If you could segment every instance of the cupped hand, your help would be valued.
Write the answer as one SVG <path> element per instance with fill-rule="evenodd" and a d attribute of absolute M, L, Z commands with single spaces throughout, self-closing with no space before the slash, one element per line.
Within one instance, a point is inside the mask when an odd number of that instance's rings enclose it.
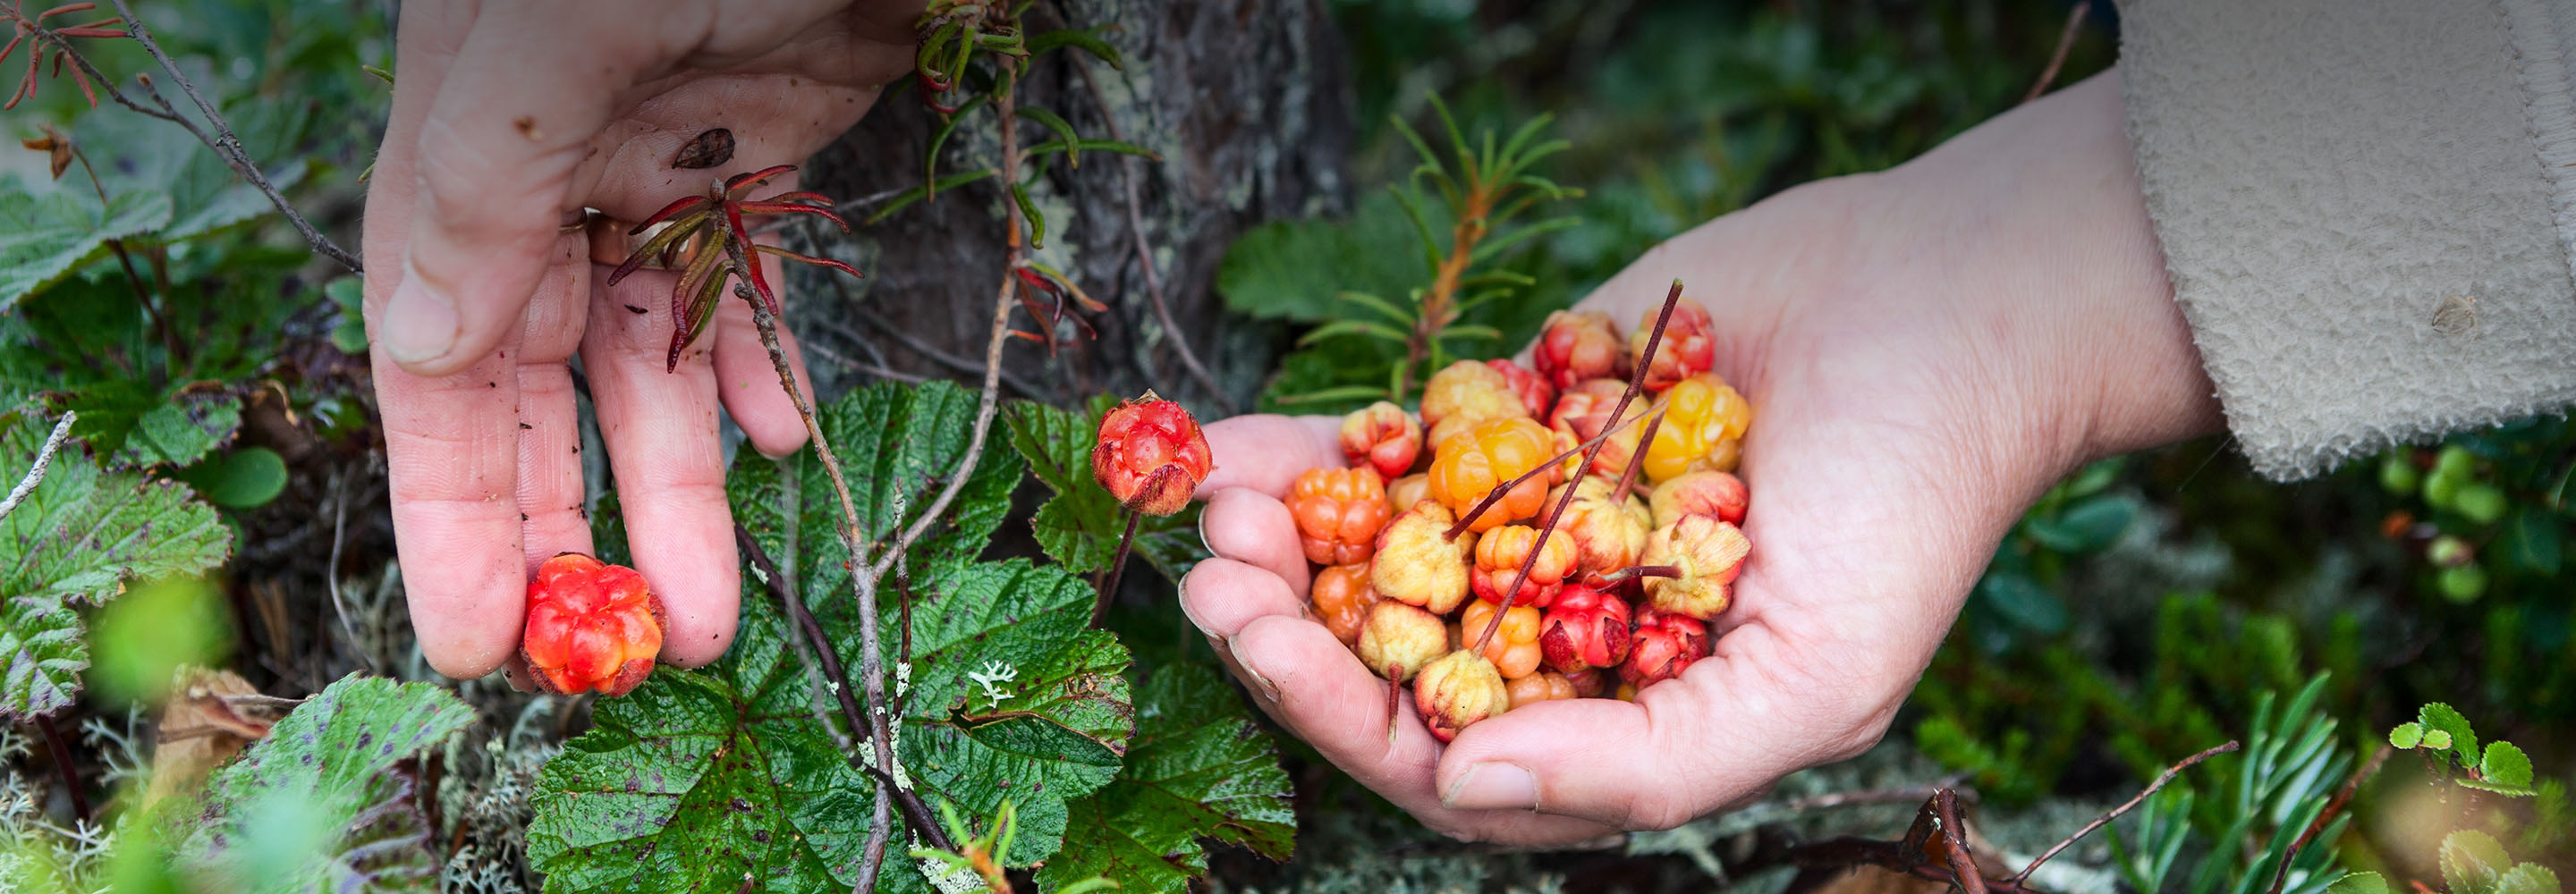
<path fill-rule="evenodd" d="M 734 632 L 738 579 L 717 429 L 719 405 L 766 455 L 798 449 L 806 434 L 740 301 L 728 299 L 674 372 L 666 372 L 674 272 L 645 271 L 608 287 L 593 257 L 622 260 L 626 244 L 593 246 L 577 223 L 588 208 L 621 223 L 599 228 L 604 241 L 660 207 L 731 174 L 800 161 L 847 129 L 911 63 L 911 23 L 922 3 L 815 0 L 533 3 L 420 0 L 402 4 L 392 116 L 371 177 L 365 212 L 366 318 L 386 439 L 393 518 L 413 625 L 430 666 L 452 677 L 482 676 L 515 654 L 527 575 L 547 555 L 591 551 L 570 360 L 579 352 L 633 540 L 636 563 L 667 607 L 664 660 L 695 665 L 720 656 Z M 682 146 L 718 127 L 732 133 L 731 158 L 709 168 L 675 168 Z"/>
<path fill-rule="evenodd" d="M 1458 837 L 1532 846 L 1568 844 L 1619 830 L 1668 828 L 1758 797 L 1783 774 L 1856 755 L 1879 739 L 1936 649 L 2003 533 L 2048 484 L 2085 458 L 2166 442 L 2216 427 L 2219 417 L 2163 272 L 2122 136 L 2116 73 L 1998 118 L 1900 170 L 1800 188 L 1659 246 L 1584 302 L 1631 326 L 1678 279 L 1716 318 L 1718 372 L 1756 405 L 1740 471 L 1753 496 L 1744 528 L 1754 545 L 1728 609 L 1713 622 L 1714 654 L 1636 698 L 1544 701 L 1473 724 L 1445 748 L 1429 736 L 1406 698 L 1392 743 L 1385 720 L 1385 685 L 1304 609 L 1310 571 L 1281 498 L 1300 469 L 1342 463 L 1330 418 L 1253 415 L 1206 427 L 1218 470 L 1201 488 L 1208 559 L 1183 581 L 1182 605 L 1272 716 L 1344 770 L 1435 828 Z"/>

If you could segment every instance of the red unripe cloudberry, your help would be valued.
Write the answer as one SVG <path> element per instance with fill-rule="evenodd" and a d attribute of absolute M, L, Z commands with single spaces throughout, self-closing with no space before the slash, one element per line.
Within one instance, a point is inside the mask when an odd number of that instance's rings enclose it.
<path fill-rule="evenodd" d="M 1122 403 L 1103 418 L 1092 455 L 1094 478 L 1128 509 L 1150 515 L 1168 515 L 1180 511 L 1214 467 L 1209 446 L 1198 424 L 1185 409 L 1148 391 L 1140 398 Z"/>
<path fill-rule="evenodd" d="M 1583 586 L 1569 585 L 1559 593 L 1555 604 L 1547 610 L 1541 621 L 1539 643 L 1548 665 L 1558 671 L 1572 673 L 1594 668 L 1613 668 L 1625 660 L 1632 645 L 1628 604 L 1617 596 Z"/>
<path fill-rule="evenodd" d="M 1641 689 L 1678 676 L 1692 663 L 1708 654 L 1709 644 L 1705 626 L 1699 621 L 1687 616 L 1644 608 L 1639 610 L 1629 657 L 1618 669 L 1621 680 L 1634 688 Z"/>
<path fill-rule="evenodd" d="M 1424 428 L 1399 406 L 1386 400 L 1345 415 L 1339 434 L 1339 443 L 1350 463 L 1374 468 L 1385 478 L 1391 480 L 1403 477 L 1421 455 L 1424 438 Z"/>
<path fill-rule="evenodd" d="M 1550 315 L 1533 350 L 1533 363 L 1540 375 L 1559 388 L 1568 388 L 1584 380 L 1622 377 L 1628 373 L 1627 349 L 1616 333 L 1614 323 L 1608 315 L 1595 311 L 1557 311 Z"/>
<path fill-rule="evenodd" d="M 631 568 L 605 564 L 590 556 L 564 552 L 543 562 L 528 587 L 522 656 L 540 685 L 552 693 L 568 695 L 594 691 L 614 697 L 631 691 L 648 676 L 662 645 L 661 605 L 640 574 Z"/>

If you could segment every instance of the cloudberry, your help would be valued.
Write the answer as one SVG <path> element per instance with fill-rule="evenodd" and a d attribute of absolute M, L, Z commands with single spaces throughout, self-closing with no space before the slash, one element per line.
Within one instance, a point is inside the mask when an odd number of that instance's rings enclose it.
<path fill-rule="evenodd" d="M 1519 678 L 1536 672 L 1543 657 L 1538 643 L 1540 614 L 1537 609 L 1524 605 L 1516 605 L 1503 613 L 1503 622 L 1496 628 L 1493 638 L 1486 643 L 1483 653 L 1505 679 Z M 1460 635 L 1470 645 L 1492 619 L 1495 604 L 1478 598 L 1468 604 L 1460 620 Z"/>
<path fill-rule="evenodd" d="M 1521 401 L 1529 416 L 1536 417 L 1544 415 L 1555 401 L 1556 387 L 1538 374 L 1509 360 L 1499 358 L 1486 361 L 1487 365 L 1502 374 L 1508 387 Z"/>
<path fill-rule="evenodd" d="M 1447 630 L 1439 618 L 1419 608 L 1402 603 L 1382 600 L 1371 607 L 1356 643 L 1356 652 L 1365 665 L 1381 677 L 1398 681 L 1409 678 L 1449 650 Z"/>
<path fill-rule="evenodd" d="M 1677 304 L 1654 355 L 1648 363 L 1643 387 L 1650 391 L 1662 391 L 1689 377 L 1706 371 L 1712 367 L 1714 359 L 1713 323 L 1707 310 L 1691 299 L 1682 299 Z M 1632 354 L 1643 354 L 1660 308 L 1650 308 L 1645 313 L 1638 328 L 1630 333 L 1629 348 Z"/>
<path fill-rule="evenodd" d="M 1421 452 L 1424 436 L 1423 427 L 1401 408 L 1391 402 L 1380 401 L 1345 416 L 1339 432 L 1340 445 L 1351 464 L 1369 466 L 1388 479 L 1401 478 L 1414 465 Z"/>
<path fill-rule="evenodd" d="M 1753 408 L 1743 396 L 1712 374 L 1700 374 L 1672 386 L 1662 398 L 1667 414 L 1647 448 L 1643 472 L 1650 481 L 1662 482 L 1696 470 L 1734 471 L 1740 457 L 1741 442 L 1753 418 Z"/>
<path fill-rule="evenodd" d="M 1559 536 L 1569 539 L 1576 548 L 1576 567 L 1583 572 L 1606 573 L 1633 565 L 1645 546 L 1650 531 L 1650 517 L 1645 503 L 1630 495 L 1611 495 L 1615 482 L 1598 476 L 1587 475 L 1550 493 L 1548 506 L 1564 497 L 1564 488 L 1571 487 L 1576 490 L 1560 522 Z"/>
<path fill-rule="evenodd" d="M 1709 643 L 1705 626 L 1697 619 L 1647 608 L 1639 610 L 1629 658 L 1617 668 L 1624 684 L 1641 689 L 1678 676 L 1691 664 L 1708 654 Z"/>
<path fill-rule="evenodd" d="M 1573 688 L 1578 697 L 1587 698 L 1603 697 L 1609 693 L 1616 680 L 1613 670 L 1608 667 L 1561 673 Z"/>
<path fill-rule="evenodd" d="M 631 568 L 605 564 L 590 556 L 564 552 L 543 562 L 528 587 L 522 656 L 541 686 L 551 693 L 570 695 L 593 690 L 612 697 L 630 692 L 648 676 L 663 641 L 661 605 L 640 574 Z"/>
<path fill-rule="evenodd" d="M 1309 561 L 1329 566 L 1365 562 L 1374 554 L 1376 538 L 1391 514 L 1382 480 L 1375 468 L 1312 468 L 1295 478 L 1287 504 L 1299 532 L 1302 547 Z"/>
<path fill-rule="evenodd" d="M 1446 615 L 1468 595 L 1471 559 L 1477 536 L 1466 532 L 1453 542 L 1445 536 L 1455 517 L 1439 502 L 1425 501 L 1397 515 L 1381 531 L 1370 567 L 1369 583 L 1383 597 Z"/>
<path fill-rule="evenodd" d="M 1626 658 L 1631 645 L 1630 613 L 1628 604 L 1617 596 L 1578 585 L 1566 587 L 1541 619 L 1539 642 L 1542 653 L 1550 668 L 1569 673 L 1617 666 Z"/>
<path fill-rule="evenodd" d="M 1094 478 L 1127 508 L 1147 515 L 1170 515 L 1185 507 L 1195 489 L 1214 468 L 1207 440 L 1187 410 L 1148 391 L 1143 397 L 1125 402 L 1110 411 L 1101 423 L 1092 456 Z"/>
<path fill-rule="evenodd" d="M 1667 566 L 1680 572 L 1674 577 L 1647 577 L 1642 584 L 1654 609 L 1701 619 L 1713 618 L 1730 604 L 1729 584 L 1735 579 L 1752 545 L 1737 526 L 1706 515 L 1689 515 L 1673 525 L 1656 529 L 1650 537 L 1641 564 Z"/>
<path fill-rule="evenodd" d="M 1741 524 L 1748 508 L 1749 491 L 1740 478 L 1729 472 L 1707 470 L 1687 473 L 1671 479 L 1654 488 L 1650 496 L 1653 521 L 1656 526 L 1670 526 L 1685 516 L 1695 514 L 1708 515 L 1730 523 Z"/>
<path fill-rule="evenodd" d="M 1584 380 L 1619 377 L 1628 373 L 1627 349 L 1616 333 L 1614 324 L 1609 315 L 1593 311 L 1557 311 L 1548 316 L 1533 352 L 1533 364 L 1540 375 L 1559 388 L 1569 388 Z"/>
<path fill-rule="evenodd" d="M 1571 451 L 1598 436 L 1615 422 L 1609 416 L 1627 390 L 1625 382 L 1598 378 L 1584 382 L 1566 391 L 1547 418 L 1556 453 Z M 1643 423 L 1632 423 L 1611 434 L 1594 457 L 1590 469 L 1594 473 L 1615 478 L 1622 475 L 1632 460 L 1643 433 Z M 1639 399 L 1632 401 L 1622 419 L 1631 420 L 1649 411 L 1649 401 Z M 1582 466 L 1580 455 L 1563 460 L 1560 477 L 1571 477 Z"/>
<path fill-rule="evenodd" d="M 1378 601 L 1378 596 L 1367 583 L 1368 569 L 1366 564 L 1333 565 L 1322 569 L 1313 580 L 1310 595 L 1316 613 L 1328 629 L 1347 646 L 1355 646 L 1372 608 Z"/>
<path fill-rule="evenodd" d="M 1520 576 L 1520 570 L 1535 546 L 1540 556 L 1531 568 L 1528 581 L 1514 598 L 1514 605 L 1544 608 L 1552 602 L 1567 575 L 1574 570 L 1578 547 L 1562 530 L 1546 538 L 1544 547 L 1538 547 L 1539 531 L 1524 525 L 1508 525 L 1485 533 L 1476 545 L 1476 563 L 1470 574 L 1471 590 L 1479 599 L 1499 603 Z M 1472 620 L 1467 627 L 1480 627 Z"/>
<path fill-rule="evenodd" d="M 1507 686 L 1492 662 L 1469 650 L 1457 650 L 1436 660 L 1424 668 L 1415 683 L 1416 701 L 1431 733 L 1442 742 L 1452 741 L 1466 727 L 1508 710 L 1510 703 Z"/>
<path fill-rule="evenodd" d="M 1526 416 L 1490 420 L 1439 444 L 1430 473 L 1430 495 L 1457 515 L 1469 512 L 1499 485 L 1530 471 L 1554 457 L 1548 432 Z M 1536 514 L 1545 498 L 1554 470 L 1522 480 L 1505 497 L 1473 520 L 1468 529 L 1481 532 Z"/>
<path fill-rule="evenodd" d="M 1549 671 L 1543 671 L 1525 676 L 1506 680 L 1509 708 L 1516 710 L 1540 701 L 1570 699 L 1579 697 L 1575 687 L 1564 675 Z"/>
<path fill-rule="evenodd" d="M 1529 410 L 1503 373 L 1478 361 L 1460 360 L 1434 374 L 1425 381 L 1421 405 L 1421 420 L 1429 430 L 1430 443 L 1436 452 L 1444 440 L 1488 420 L 1530 417 Z"/>
<path fill-rule="evenodd" d="M 1387 485 L 1386 490 L 1390 506 L 1398 511 L 1409 508 L 1429 498 L 1429 478 L 1426 472 L 1412 474 L 1391 480 Z"/>

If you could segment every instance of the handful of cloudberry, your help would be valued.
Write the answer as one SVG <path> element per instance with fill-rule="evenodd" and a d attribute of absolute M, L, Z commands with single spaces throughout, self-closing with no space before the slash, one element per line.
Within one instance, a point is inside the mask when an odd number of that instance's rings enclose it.
<path fill-rule="evenodd" d="M 1306 558 L 1319 567 L 1311 593 L 1314 614 L 1388 684 L 1391 700 L 1409 683 L 1421 722 L 1443 742 L 1488 717 L 1548 700 L 1634 696 L 1679 675 L 1713 649 L 1708 621 L 1731 607 L 1734 584 L 1753 547 L 1742 528 L 1750 501 L 1745 480 L 1735 474 L 1753 415 L 1752 403 L 1714 374 L 1714 320 L 1676 292 L 1662 339 L 1650 355 L 1647 329 L 1623 337 L 1605 314 L 1578 312 L 1553 316 L 1533 351 L 1535 370 L 1504 360 L 1454 362 L 1426 381 L 1419 414 L 1382 401 L 1343 418 L 1339 441 L 1350 467 L 1307 470 L 1296 478 L 1288 502 Z"/>

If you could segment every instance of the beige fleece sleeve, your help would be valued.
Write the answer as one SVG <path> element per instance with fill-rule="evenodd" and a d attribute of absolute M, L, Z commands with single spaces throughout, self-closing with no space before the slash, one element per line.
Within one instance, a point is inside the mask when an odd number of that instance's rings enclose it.
<path fill-rule="evenodd" d="M 2565 48 L 2576 47 L 2576 3 L 2541 0 L 2134 0 L 2122 4 L 2122 73 L 2137 168 L 2177 295 L 2236 438 L 2260 472 L 2282 479 L 2313 474 L 2346 458 L 2468 427 L 2564 408 L 2576 400 L 2576 277 L 2571 277 L 2571 238 L 2576 238 L 2576 109 Z"/>

